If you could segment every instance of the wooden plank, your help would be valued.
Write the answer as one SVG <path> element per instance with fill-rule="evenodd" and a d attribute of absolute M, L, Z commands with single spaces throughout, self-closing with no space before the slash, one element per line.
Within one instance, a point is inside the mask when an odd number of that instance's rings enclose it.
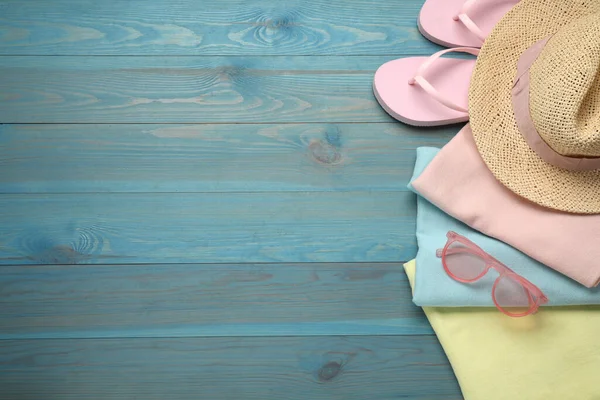
<path fill-rule="evenodd" d="M 456 127 L 431 130 L 424 135 L 420 129 L 397 123 L 384 124 L 317 124 L 237 125 L 233 124 L 197 125 L 0 125 L 0 193 L 148 192 L 325 191 L 371 191 L 404 190 L 412 174 L 417 146 L 442 146 L 457 131 Z"/>
<path fill-rule="evenodd" d="M 381 55 L 430 54 L 437 50 L 436 46 L 422 38 L 417 29 L 416 19 L 423 0 L 398 0 L 383 2 L 372 0 L 323 0 L 274 2 L 267 0 L 222 0 L 217 3 L 189 0 L 129 0 L 125 3 L 120 0 L 107 0 L 100 2 L 81 0 L 28 0 L 2 0 L 0 4 L 0 54 L 9 55 L 273 55 Z"/>
<path fill-rule="evenodd" d="M 43 338 L 66 338 L 151 337 L 324 335 L 400 335 L 433 333 L 420 308 L 412 304 L 410 290 L 401 264 L 311 264 L 276 264 L 236 265 L 226 264 L 122 265 L 4 266 L 0 267 L 0 339 Z"/>
<path fill-rule="evenodd" d="M 372 92 L 372 81 L 375 70 L 391 57 L 99 57 L 0 57 L 0 123 L 234 123 L 317 122 L 393 122 L 378 104 Z"/>
<path fill-rule="evenodd" d="M 32 340 L 0 341 L 0 398 L 7 399 L 134 399 L 235 399 L 262 400 L 399 399 L 461 399 L 459 387 L 435 336 L 341 337 L 322 337 L 142 339 Z"/>
<path fill-rule="evenodd" d="M 99 264 L 269 262 L 393 262 L 410 260 L 415 254 L 415 196 L 408 192 L 299 192 L 295 193 L 240 193 L 108 194 L 0 195 L 0 264 Z"/>

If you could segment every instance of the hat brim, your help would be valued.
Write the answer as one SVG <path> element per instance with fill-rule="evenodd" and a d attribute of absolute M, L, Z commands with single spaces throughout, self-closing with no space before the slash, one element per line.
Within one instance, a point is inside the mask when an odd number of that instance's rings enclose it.
<path fill-rule="evenodd" d="M 595 13 L 600 13 L 600 0 L 521 0 L 496 26 L 484 44 L 478 57 L 469 89 L 469 114 L 475 142 L 484 162 L 499 181 L 516 194 L 542 206 L 571 213 L 600 214 L 600 170 L 588 171 L 571 171 L 556 167 L 543 161 L 528 145 L 518 129 L 513 110 L 511 91 L 517 70 L 517 63 L 522 53 L 538 41 L 555 33 L 563 26 L 579 18 Z"/>

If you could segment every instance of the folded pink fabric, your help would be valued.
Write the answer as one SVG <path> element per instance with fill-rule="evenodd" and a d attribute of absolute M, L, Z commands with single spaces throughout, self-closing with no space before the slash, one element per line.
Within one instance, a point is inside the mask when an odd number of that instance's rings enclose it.
<path fill-rule="evenodd" d="M 470 125 L 466 125 L 438 154 L 418 178 L 412 182 L 413 188 L 421 195 L 446 213 L 485 234 L 507 243 L 531 257 L 588 287 L 597 286 L 600 280 L 600 215 L 587 215 L 571 214 L 543 208 L 516 195 L 497 181 L 481 159 L 472 136 Z"/>

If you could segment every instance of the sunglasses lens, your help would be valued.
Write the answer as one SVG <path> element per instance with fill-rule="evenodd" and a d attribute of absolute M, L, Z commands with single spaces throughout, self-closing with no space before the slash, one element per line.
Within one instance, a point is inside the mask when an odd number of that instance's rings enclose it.
<path fill-rule="evenodd" d="M 444 261 L 447 269 L 455 278 L 457 278 L 468 281 L 474 280 L 480 277 L 484 272 L 486 268 L 486 264 L 485 261 L 466 246 L 459 242 L 456 241 L 451 243 L 445 253 Z"/>
<path fill-rule="evenodd" d="M 527 313 L 534 307 L 534 302 L 528 291 L 517 281 L 505 275 L 500 278 L 495 285 L 493 294 L 497 304 L 506 314 L 519 316 Z"/>

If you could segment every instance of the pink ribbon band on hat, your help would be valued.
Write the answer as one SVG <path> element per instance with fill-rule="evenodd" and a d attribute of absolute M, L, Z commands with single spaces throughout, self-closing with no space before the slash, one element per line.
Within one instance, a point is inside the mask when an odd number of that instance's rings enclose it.
<path fill-rule="evenodd" d="M 558 167 L 573 171 L 587 171 L 600 169 L 600 158 L 592 158 L 565 156 L 557 152 L 548 145 L 539 134 L 531 117 L 529 104 L 530 94 L 529 92 L 530 82 L 529 70 L 544 48 L 550 37 L 547 37 L 535 43 L 522 54 L 518 62 L 517 71 L 512 92 L 512 99 L 513 109 L 517 125 L 520 132 L 530 147 L 540 158 L 548 163 Z"/>

